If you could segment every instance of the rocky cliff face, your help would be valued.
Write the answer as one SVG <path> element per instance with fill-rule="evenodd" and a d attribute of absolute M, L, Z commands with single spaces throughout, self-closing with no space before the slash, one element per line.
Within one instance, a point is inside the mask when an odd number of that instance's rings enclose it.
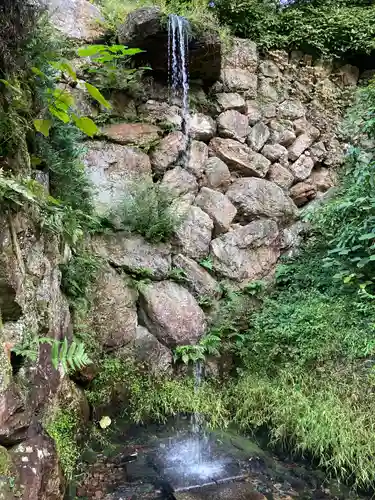
<path fill-rule="evenodd" d="M 253 280 L 271 277 L 280 256 L 294 251 L 298 246 L 304 226 L 298 221 L 300 209 L 315 200 L 322 200 L 336 183 L 336 171 L 343 159 L 343 147 L 336 135 L 336 127 L 358 79 L 358 70 L 352 66 L 332 67 L 314 62 L 307 54 L 276 51 L 261 55 L 252 41 L 235 39 L 232 48 L 222 59 L 215 83 L 207 87 L 207 65 L 203 76 L 205 87 L 193 86 L 191 95 L 190 137 L 188 155 L 184 155 L 186 141 L 181 131 L 181 110 L 179 101 L 167 103 L 167 89 L 151 77 L 144 81 L 143 97 L 135 99 L 124 92 L 112 95 L 118 123 L 105 125 L 100 136 L 86 143 L 85 168 L 97 191 L 95 202 L 99 213 L 115 208 L 134 182 L 158 180 L 174 193 L 176 210 L 184 212 L 183 221 L 169 243 L 152 244 L 141 236 L 120 231 L 97 236 L 89 243 L 93 252 L 107 263 L 91 287 L 92 308 L 87 320 L 104 350 L 123 349 L 137 361 L 147 361 L 153 373 L 172 371 L 172 349 L 179 345 L 195 343 L 205 334 L 207 319 L 199 304 L 202 296 L 220 299 L 219 281 L 226 280 L 239 289 Z M 32 333 L 59 339 L 71 335 L 71 323 L 68 303 L 60 288 L 62 255 L 57 241 L 39 233 L 28 216 L 0 216 L 0 305 L 3 327 L 0 333 L 3 348 L 0 352 L 0 442 L 18 478 L 17 489 L 24 500 L 63 499 L 63 482 L 53 442 L 39 425 L 55 404 L 74 405 L 83 419 L 88 418 L 84 396 L 58 371 L 51 367 L 49 347 L 43 348 L 37 365 L 18 359 L 11 359 L 10 348 Z M 93 41 L 92 21 L 98 17 L 98 11 L 86 1 L 68 0 L 52 4 L 57 25 L 70 37 Z M 135 32 L 139 46 L 145 41 L 139 28 L 145 20 L 134 15 L 120 30 L 121 41 L 130 43 Z M 150 282 L 137 291 L 125 281 L 123 275 L 137 275 L 143 268 L 151 272 Z M 98 112 L 84 93 L 78 98 L 94 116 Z M 14 498 L 5 479 L 0 489 L 0 498 Z M 171 277 L 176 269 L 183 271 L 185 279 L 177 284 Z M 146 45 L 164 38 L 147 31 Z M 65 5 L 74 18 L 60 17 Z M 157 69 L 166 71 L 159 58 Z"/>

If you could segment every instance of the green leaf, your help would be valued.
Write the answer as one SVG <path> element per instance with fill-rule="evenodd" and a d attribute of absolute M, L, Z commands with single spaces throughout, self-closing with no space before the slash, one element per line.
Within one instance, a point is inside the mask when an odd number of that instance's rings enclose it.
<path fill-rule="evenodd" d="M 190 359 L 189 355 L 185 353 L 185 354 L 182 355 L 182 359 L 183 363 L 188 364 Z"/>
<path fill-rule="evenodd" d="M 55 341 L 52 347 L 51 355 L 51 359 L 53 367 L 57 370 L 59 363 L 59 352 L 60 342 L 56 341 Z"/>
<path fill-rule="evenodd" d="M 31 69 L 33 73 L 37 75 L 38 76 L 45 78 L 47 78 L 46 74 L 42 72 L 39 68 L 35 67 L 32 67 Z"/>
<path fill-rule="evenodd" d="M 50 113 L 64 123 L 69 123 L 70 119 L 70 118 L 69 114 L 65 111 L 57 109 L 55 106 L 49 106 L 49 109 Z"/>
<path fill-rule="evenodd" d="M 365 234 L 360 237 L 359 236 L 359 241 L 362 241 L 371 239 L 375 239 L 375 233 L 373 232 Z"/>
<path fill-rule="evenodd" d="M 49 135 L 50 130 L 52 126 L 52 120 L 44 119 L 35 119 L 33 123 L 36 130 L 41 133 L 46 137 L 50 136 Z"/>
<path fill-rule="evenodd" d="M 83 57 L 89 57 L 100 53 L 104 51 L 102 50 L 108 48 L 104 45 L 89 45 L 91 46 L 83 47 L 79 48 L 77 51 L 78 56 Z"/>
<path fill-rule="evenodd" d="M 73 114 L 73 118 L 76 125 L 81 131 L 90 137 L 92 137 L 99 132 L 99 130 L 95 123 L 90 118 L 86 117 L 79 117 Z"/>
<path fill-rule="evenodd" d="M 111 109 L 111 105 L 104 97 L 98 89 L 94 86 L 87 82 L 85 82 L 86 89 L 87 89 L 89 93 L 95 100 L 108 109 Z"/>

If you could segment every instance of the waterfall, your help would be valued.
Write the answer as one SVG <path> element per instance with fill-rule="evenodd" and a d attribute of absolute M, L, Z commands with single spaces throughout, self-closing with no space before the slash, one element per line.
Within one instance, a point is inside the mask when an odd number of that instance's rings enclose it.
<path fill-rule="evenodd" d="M 175 14 L 170 14 L 168 20 L 168 64 L 169 84 L 173 97 L 177 96 L 181 98 L 182 112 L 182 130 L 185 136 L 188 137 L 189 109 L 189 87 L 188 64 L 188 43 L 190 30 L 190 26 L 188 20 Z"/>

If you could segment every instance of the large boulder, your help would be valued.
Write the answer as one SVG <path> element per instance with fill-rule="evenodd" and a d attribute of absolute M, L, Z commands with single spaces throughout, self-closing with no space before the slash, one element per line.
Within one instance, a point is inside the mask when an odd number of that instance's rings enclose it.
<path fill-rule="evenodd" d="M 162 102 L 154 100 L 148 100 L 147 102 L 139 106 L 138 111 L 139 116 L 145 120 L 154 124 L 158 124 L 161 123 L 175 129 L 180 130 L 182 125 L 182 121 L 181 112 L 180 108 L 174 105 L 170 106 L 167 102 Z"/>
<path fill-rule="evenodd" d="M 226 194 L 232 202 L 238 209 L 239 213 L 244 219 L 250 221 L 256 218 L 265 217 L 274 219 L 287 220 L 295 218 L 297 214 L 297 210 L 292 200 L 286 196 L 281 188 L 272 182 L 263 179 L 251 178 L 242 178 L 236 180 L 230 187 Z"/>
<path fill-rule="evenodd" d="M 125 145 L 132 145 L 140 147 L 143 147 L 151 145 L 160 139 L 162 132 L 160 128 L 154 125 L 143 123 L 117 123 L 108 125 L 102 128 L 101 133 L 108 140 Z"/>
<path fill-rule="evenodd" d="M 213 261 L 213 267 L 215 271 L 222 276 L 240 282 L 245 282 L 261 278 L 268 274 L 272 269 L 280 256 L 279 241 L 279 232 L 276 222 L 272 220 L 260 219 L 217 238 L 211 242 L 211 254 Z"/>
<path fill-rule="evenodd" d="M 218 131 L 220 136 L 237 140 L 241 142 L 245 142 L 245 140 L 250 131 L 248 122 L 248 118 L 244 115 L 235 110 L 227 110 L 220 114 L 217 120 L 218 126 Z"/>
<path fill-rule="evenodd" d="M 172 132 L 161 140 L 160 142 L 150 155 L 151 163 L 154 171 L 159 174 L 163 174 L 166 170 L 176 162 L 185 150 L 187 145 L 186 139 L 182 132 Z"/>
<path fill-rule="evenodd" d="M 98 236 L 93 239 L 92 246 L 94 252 L 99 256 L 105 259 L 112 265 L 134 274 L 143 274 L 147 272 L 156 279 L 162 279 L 167 276 L 171 268 L 170 245 L 162 243 L 152 244 L 147 241 L 140 235 L 133 235 L 123 232 L 117 232 Z"/>
<path fill-rule="evenodd" d="M 216 95 L 217 102 L 221 111 L 234 110 L 241 112 L 246 112 L 247 107 L 244 98 L 240 95 L 236 93 L 220 93 Z"/>
<path fill-rule="evenodd" d="M 93 42 L 101 38 L 103 31 L 100 27 L 99 21 L 104 21 L 99 9 L 88 0 L 41 0 L 41 4 L 46 5 L 49 11 L 53 25 L 67 37 L 82 42 L 82 41 Z"/>
<path fill-rule="evenodd" d="M 188 193 L 192 193 L 196 194 L 198 191 L 198 184 L 196 179 L 194 175 L 185 169 L 180 166 L 178 166 L 173 169 L 167 171 L 164 176 L 162 180 L 161 185 L 167 189 L 177 197 L 182 196 Z"/>
<path fill-rule="evenodd" d="M 165 281 L 146 285 L 140 289 L 140 317 L 150 332 L 156 336 L 160 342 L 171 348 L 179 345 L 194 344 L 198 342 L 205 332 L 206 326 L 205 315 L 194 298 L 186 289 L 172 281 Z"/>
<path fill-rule="evenodd" d="M 210 217 L 200 208 L 196 206 L 190 206 L 187 211 L 184 219 L 178 230 L 177 228 L 175 239 L 176 245 L 182 253 L 194 259 L 198 260 L 206 257 L 209 251 L 209 245 L 211 240 L 214 224 Z"/>
<path fill-rule="evenodd" d="M 203 184 L 212 189 L 225 191 L 229 185 L 231 180 L 231 175 L 229 170 L 227 166 L 223 161 L 216 157 L 211 157 L 204 163 L 204 179 Z"/>
<path fill-rule="evenodd" d="M 215 135 L 216 131 L 216 124 L 214 120 L 210 116 L 199 113 L 193 113 L 189 118 L 188 125 L 189 135 L 194 139 L 200 141 L 209 141 Z"/>
<path fill-rule="evenodd" d="M 197 298 L 205 296 L 212 297 L 219 295 L 219 287 L 218 283 L 205 269 L 192 259 L 181 254 L 177 254 L 173 259 L 173 265 L 177 268 L 182 270 L 184 274 L 184 283 L 189 290 Z"/>
<path fill-rule="evenodd" d="M 136 335 L 132 347 L 132 355 L 137 363 L 147 368 L 147 372 L 157 376 L 158 375 L 171 372 L 172 368 L 172 360 L 173 360 L 171 351 L 157 339 L 154 335 L 150 333 L 148 329 L 143 326 L 139 325 L 136 330 Z"/>
<path fill-rule="evenodd" d="M 220 233 L 228 231 L 229 228 L 237 212 L 236 208 L 231 202 L 227 196 L 219 192 L 203 186 L 195 200 L 195 204 L 198 206 L 208 214 L 214 222 L 215 232 Z"/>
<path fill-rule="evenodd" d="M 223 161 L 227 164 L 230 169 L 236 171 L 245 176 L 250 176 L 265 177 L 271 163 L 269 160 L 260 154 L 253 151 L 246 145 L 232 139 L 225 139 L 217 137 L 210 141 L 209 145 L 212 152 Z"/>
<path fill-rule="evenodd" d="M 137 310 L 136 306 L 137 294 L 134 288 L 127 286 L 123 277 L 109 266 L 103 268 L 96 278 L 95 282 L 91 285 L 90 298 L 91 307 L 87 319 L 87 323 L 91 331 L 95 333 L 95 337 L 101 346 L 105 349 L 115 349 L 126 346 L 133 341 L 136 335 L 137 319 Z"/>
<path fill-rule="evenodd" d="M 131 147 L 108 143 L 104 141 L 92 141 L 87 144 L 86 151 L 83 161 L 88 177 L 95 189 L 95 193 L 94 200 L 96 208 L 99 213 L 104 213 L 111 209 L 114 209 L 129 191 L 134 181 L 143 179 L 147 177 L 151 179 L 151 166 L 150 161 L 147 155 L 141 151 Z"/>
<path fill-rule="evenodd" d="M 32 437 L 11 449 L 10 453 L 15 468 L 17 472 L 17 481 L 15 486 L 17 491 L 21 491 L 21 500 L 62 500 L 64 496 L 64 483 L 61 471 L 59 466 L 57 453 L 53 441 L 48 437 L 40 434 Z"/>
<path fill-rule="evenodd" d="M 156 7 L 146 7 L 135 10 L 128 15 L 126 20 L 118 29 L 118 34 L 119 42 L 130 47 L 135 47 L 143 49 L 145 53 L 139 55 L 139 58 L 148 62 L 154 71 L 167 73 L 168 69 L 168 29 L 165 15 Z M 200 34 L 191 36 L 189 40 L 188 55 L 189 53 L 189 71 L 191 78 L 195 78 L 202 79 L 209 82 L 215 82 L 218 78 L 220 74 L 221 62 L 221 42 L 218 33 L 210 32 L 199 30 Z"/>
<path fill-rule="evenodd" d="M 227 68 L 222 68 L 221 75 L 221 79 L 223 86 L 224 92 L 242 92 L 245 97 L 252 98 L 256 97 L 258 81 L 257 79 L 257 75 L 250 71 L 246 69 Z"/>

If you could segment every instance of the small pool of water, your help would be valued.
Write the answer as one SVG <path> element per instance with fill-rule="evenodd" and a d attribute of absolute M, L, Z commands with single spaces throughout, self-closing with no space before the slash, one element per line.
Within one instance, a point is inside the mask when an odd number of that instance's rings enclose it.
<path fill-rule="evenodd" d="M 283 500 L 299 499 L 331 500 L 363 499 L 336 482 L 328 482 L 323 473 L 292 462 L 281 461 L 270 453 L 259 448 L 253 441 L 232 432 L 192 432 L 190 419 L 180 417 L 169 422 L 165 425 L 131 426 L 121 421 L 115 422 L 106 433 L 106 438 L 93 441 L 83 456 L 82 477 L 71 497 L 76 499 L 121 500 L 221 500 Z"/>

